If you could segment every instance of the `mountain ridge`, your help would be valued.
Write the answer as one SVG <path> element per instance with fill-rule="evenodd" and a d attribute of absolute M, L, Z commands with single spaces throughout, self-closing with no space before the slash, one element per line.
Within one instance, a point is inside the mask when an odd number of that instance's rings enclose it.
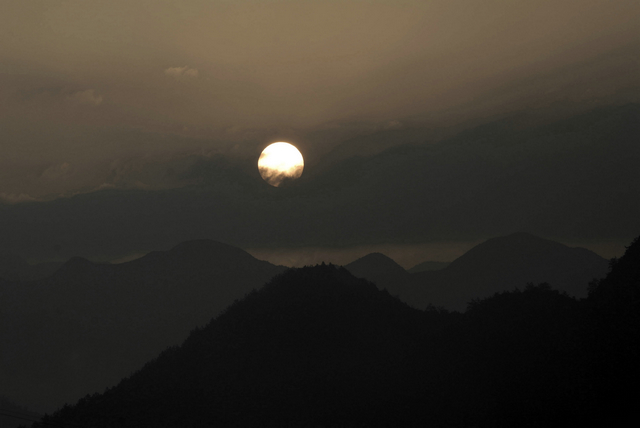
<path fill-rule="evenodd" d="M 0 340 L 13 345 L 0 349 L 0 359 L 6 368 L 0 375 L 0 393 L 36 409 L 48 409 L 74 399 L 90 390 L 99 390 L 121 378 L 168 346 L 177 344 L 196 326 L 202 325 L 233 302 L 287 268 L 258 260 L 241 249 L 214 242 L 199 241 L 180 244 L 168 251 L 158 252 L 123 264 L 99 264 L 80 257 L 72 258 L 50 277 L 26 283 L 0 282 L 0 310 L 5 328 L 0 328 Z M 42 372 L 43 367 L 52 367 L 48 371 Z"/>
<path fill-rule="evenodd" d="M 405 288 L 404 300 L 421 308 L 428 304 L 441 305 L 450 309 L 463 310 L 472 299 L 486 297 L 496 292 L 525 287 L 529 283 L 536 284 L 546 282 L 556 289 L 580 298 L 586 297 L 588 285 L 592 280 L 604 277 L 608 270 L 609 261 L 590 251 L 580 248 L 571 248 L 565 245 L 526 233 L 517 233 L 490 239 L 476 246 L 440 271 L 415 273 Z"/>
<path fill-rule="evenodd" d="M 52 274 L 64 264 L 60 262 L 46 262 L 31 264 L 21 257 L 12 253 L 0 253 L 0 278 L 10 281 L 29 281 L 43 278 Z"/>
<path fill-rule="evenodd" d="M 586 297 L 588 285 L 591 280 L 605 277 L 609 262 L 592 251 L 578 247 L 572 248 L 558 242 L 538 237 L 529 233 L 520 232 L 500 237 L 492 238 L 477 245 L 442 269 L 417 272 L 407 272 L 387 257 L 368 255 L 346 266 L 354 275 L 368 279 L 415 307 L 424 308 L 429 305 L 442 306 L 451 310 L 463 311 L 472 299 L 487 297 L 494 293 L 524 287 L 529 283 L 548 282 L 553 288 L 580 298 Z"/>
<path fill-rule="evenodd" d="M 565 426 L 604 417 L 611 420 L 633 413 L 629 394 L 618 389 L 613 399 L 598 388 L 617 385 L 601 375 L 609 371 L 627 373 L 636 363 L 637 339 L 612 335 L 611 328 L 635 331 L 626 321 L 638 314 L 615 309 L 620 304 L 629 307 L 636 304 L 625 297 L 629 288 L 638 288 L 639 239 L 634 245 L 594 288 L 587 299 L 579 301 L 544 284 L 526 286 L 523 290 L 511 290 L 473 301 L 464 315 L 431 308 L 423 311 L 412 308 L 365 279 L 354 278 L 345 268 L 326 264 L 285 271 L 232 305 L 202 328 L 194 329 L 182 344 L 168 349 L 103 394 L 88 395 L 73 406 L 67 406 L 32 428 L 42 428 L 48 423 L 91 426 L 144 427 L 163 425 L 224 426 L 407 426 L 464 426 L 489 424 L 493 426 Z M 632 351 L 621 367 L 597 366 L 601 358 L 615 359 Z M 616 403 L 616 412 L 612 417 L 610 405 Z M 637 377 L 625 381 L 631 387 Z"/>
<path fill-rule="evenodd" d="M 399 289 L 399 287 L 406 283 L 410 276 L 402 267 L 389 257 L 381 253 L 370 253 L 344 266 L 350 273 L 359 278 L 365 278 L 375 283 L 381 289 L 385 288 L 394 295 Z"/>

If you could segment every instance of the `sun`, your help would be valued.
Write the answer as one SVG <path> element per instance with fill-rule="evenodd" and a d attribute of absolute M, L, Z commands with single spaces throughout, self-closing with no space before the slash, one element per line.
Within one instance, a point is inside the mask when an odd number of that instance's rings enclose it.
<path fill-rule="evenodd" d="M 302 174 L 304 167 L 304 162 L 301 152 L 294 146 L 286 142 L 276 142 L 266 147 L 262 152 L 258 161 L 258 167 L 261 177 L 269 184 L 275 187 L 279 187 L 285 181 L 299 178 Z"/>

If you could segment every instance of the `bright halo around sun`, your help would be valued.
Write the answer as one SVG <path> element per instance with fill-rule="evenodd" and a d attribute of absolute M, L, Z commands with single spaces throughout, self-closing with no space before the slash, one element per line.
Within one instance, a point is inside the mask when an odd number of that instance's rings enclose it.
<path fill-rule="evenodd" d="M 302 175 L 304 164 L 303 158 L 299 150 L 294 146 L 285 142 L 276 142 L 266 147 L 262 152 L 258 161 L 258 166 L 259 172 L 263 179 L 269 184 L 275 187 L 282 185 L 285 181 L 297 179 Z"/>

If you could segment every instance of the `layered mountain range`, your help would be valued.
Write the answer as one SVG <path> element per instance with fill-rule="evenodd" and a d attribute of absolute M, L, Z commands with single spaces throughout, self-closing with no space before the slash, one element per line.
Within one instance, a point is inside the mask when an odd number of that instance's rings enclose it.
<path fill-rule="evenodd" d="M 0 282 L 0 359 L 3 368 L 0 374 L 0 393 L 32 408 L 49 410 L 67 402 L 73 402 L 89 391 L 100 391 L 135 370 L 168 346 L 179 344 L 193 328 L 203 325 L 230 304 L 286 268 L 256 259 L 241 249 L 212 241 L 193 241 L 181 244 L 166 252 L 152 252 L 137 260 L 115 265 L 93 263 L 80 257 L 72 258 L 49 277 L 31 282 Z"/>
<path fill-rule="evenodd" d="M 50 262 L 31 264 L 19 256 L 8 253 L 2 253 L 0 256 L 0 278 L 11 281 L 27 281 L 44 278 L 50 276 L 64 264 L 61 262 Z"/>
<path fill-rule="evenodd" d="M 154 252 L 134 261 L 115 265 L 94 263 L 79 257 L 71 259 L 49 277 L 32 281 L 0 281 L 0 357 L 3 369 L 0 375 L 0 394 L 36 410 L 50 410 L 67 402 L 71 403 L 87 393 L 101 391 L 134 371 L 167 347 L 181 343 L 191 330 L 206 323 L 238 299 L 262 285 L 286 268 L 258 260 L 239 248 L 208 240 L 184 242 L 169 251 Z M 441 270 L 409 273 L 384 254 L 371 254 L 349 264 L 345 268 L 357 277 L 366 278 L 413 307 L 423 309 L 432 306 L 464 311 L 471 300 L 488 297 L 497 292 L 527 287 L 527 283 L 547 282 L 555 289 L 566 291 L 570 296 L 584 297 L 590 280 L 606 275 L 608 262 L 588 250 L 572 248 L 526 234 L 515 234 L 506 237 L 496 238 L 479 245 Z"/>
<path fill-rule="evenodd" d="M 182 346 L 169 348 L 136 372 L 102 394 L 87 395 L 73 406 L 66 406 L 33 427 L 38 428 L 50 425 L 124 427 L 191 426 L 299 426 L 383 427 L 388 426 L 524 426 L 537 427 L 581 425 L 600 420 L 622 425 L 634 413 L 634 396 L 629 392 L 638 380 L 638 322 L 637 297 L 640 284 L 640 240 L 636 239 L 623 258 L 613 263 L 607 277 L 592 284 L 588 298 L 579 301 L 544 284 L 501 293 L 473 301 L 465 313 L 413 309 L 366 280 L 353 277 L 346 269 L 327 265 L 288 270 L 234 304 L 202 328 L 193 330 Z"/>
<path fill-rule="evenodd" d="M 537 284 L 546 282 L 554 288 L 575 297 L 586 298 L 588 285 L 592 280 L 604 277 L 610 262 L 591 251 L 583 248 L 571 248 L 562 244 L 526 233 L 516 233 L 509 236 L 494 238 L 476 246 L 444 268 L 413 273 L 407 272 L 391 259 L 381 254 L 370 254 L 345 266 L 352 274 L 372 281 L 412 306 L 423 309 L 428 305 L 441 306 L 450 310 L 463 311 L 471 300 L 490 296 L 496 292 L 525 287 L 528 283 Z"/>

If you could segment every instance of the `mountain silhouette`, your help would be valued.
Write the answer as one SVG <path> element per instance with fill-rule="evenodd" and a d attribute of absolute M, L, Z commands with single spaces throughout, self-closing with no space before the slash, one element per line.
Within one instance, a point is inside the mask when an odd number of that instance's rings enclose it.
<path fill-rule="evenodd" d="M 88 391 L 100 390 L 124 377 L 168 346 L 180 343 L 194 327 L 202 325 L 230 304 L 285 269 L 256 259 L 241 249 L 214 241 L 203 240 L 183 243 L 167 251 L 150 253 L 139 259 L 116 265 L 95 263 L 80 257 L 73 257 L 48 278 L 29 282 L 0 282 L 0 313 L 2 317 L 0 358 L 4 369 L 0 375 L 0 393 L 32 408 L 46 410 L 77 399 Z"/>
<path fill-rule="evenodd" d="M 474 247 L 441 270 L 412 273 L 409 280 L 400 292 L 401 299 L 415 307 L 425 307 L 430 304 L 460 311 L 473 299 L 488 297 L 494 293 L 523 287 L 528 283 L 538 283 L 547 282 L 555 289 L 566 292 L 574 297 L 586 297 L 588 284 L 591 280 L 604 277 L 608 269 L 608 261 L 589 250 L 581 248 L 571 248 L 562 244 L 526 233 L 517 233 L 507 236 L 490 239 Z"/>
<path fill-rule="evenodd" d="M 495 293 L 524 287 L 529 283 L 549 283 L 553 288 L 579 298 L 586 297 L 589 282 L 606 276 L 609 261 L 584 248 L 573 248 L 526 233 L 515 233 L 510 235 L 490 239 L 476 246 L 452 262 L 438 269 L 408 272 L 388 257 L 379 253 L 372 253 L 345 266 L 355 276 L 368 279 L 415 308 L 424 308 L 430 305 L 458 311 L 463 311 L 471 300 L 490 296 Z"/>
<path fill-rule="evenodd" d="M 22 258 L 14 254 L 6 253 L 0 253 L 0 278 L 10 281 L 27 281 L 44 278 L 50 275 L 58 269 L 64 263 L 60 262 L 45 262 L 32 265 Z"/>
<path fill-rule="evenodd" d="M 590 391 L 601 404 L 594 413 L 605 421 L 609 414 L 622 415 L 633 409 L 637 401 L 634 393 L 628 393 L 640 383 L 640 370 L 637 363 L 640 358 L 640 236 L 631 243 L 621 258 L 612 260 L 609 274 L 604 278 L 591 284 L 588 301 L 590 309 L 584 351 L 594 356 L 585 370 L 589 379 Z"/>
<path fill-rule="evenodd" d="M 412 384 L 410 371 L 404 370 L 419 337 L 423 314 L 407 306 L 366 280 L 354 278 L 346 269 L 326 265 L 290 270 L 276 277 L 262 288 L 234 304 L 204 328 L 195 330 L 181 346 L 167 350 L 136 373 L 102 395 L 84 398 L 76 407 L 61 410 L 70 418 L 64 423 L 93 425 L 97 419 L 108 425 L 150 426 L 160 422 L 171 425 L 180 422 L 192 425 L 255 426 L 290 425 L 301 426 L 334 425 L 341 422 L 352 423 L 359 419 L 364 423 L 382 418 L 390 422 L 398 404 L 415 402 L 409 391 L 402 392 L 402 386 Z M 379 406 L 375 414 L 370 412 L 385 401 L 389 408 Z"/>
<path fill-rule="evenodd" d="M 52 424 L 70 426 L 150 427 L 155 426 L 369 426 L 373 427 L 394 426 L 566 426 L 575 423 L 584 424 L 596 415 L 606 415 L 612 420 L 633 413 L 633 405 L 615 414 L 609 414 L 606 397 L 598 389 L 601 372 L 591 368 L 602 358 L 619 358 L 603 347 L 601 355 L 584 352 L 597 344 L 592 327 L 600 325 L 601 316 L 619 316 L 597 302 L 609 299 L 598 295 L 625 293 L 630 276 L 625 274 L 623 284 L 599 282 L 589 301 L 579 301 L 544 284 L 501 293 L 473 301 L 466 313 L 413 309 L 366 280 L 353 277 L 345 268 L 324 265 L 289 270 L 273 278 L 267 285 L 236 302 L 204 327 L 194 330 L 180 346 L 167 349 L 135 373 L 101 394 L 88 395 L 73 406 L 66 406 L 33 427 L 39 428 Z M 634 343 L 618 342 L 615 352 L 629 352 Z M 619 267 L 640 264 L 640 258 Z M 608 278 L 618 274 L 613 269 Z"/>
<path fill-rule="evenodd" d="M 350 273 L 359 278 L 365 278 L 375 283 L 381 289 L 387 289 L 390 293 L 395 294 L 401 290 L 401 286 L 409 279 L 409 274 L 398 264 L 386 255 L 379 253 L 371 253 L 344 266 Z"/>

